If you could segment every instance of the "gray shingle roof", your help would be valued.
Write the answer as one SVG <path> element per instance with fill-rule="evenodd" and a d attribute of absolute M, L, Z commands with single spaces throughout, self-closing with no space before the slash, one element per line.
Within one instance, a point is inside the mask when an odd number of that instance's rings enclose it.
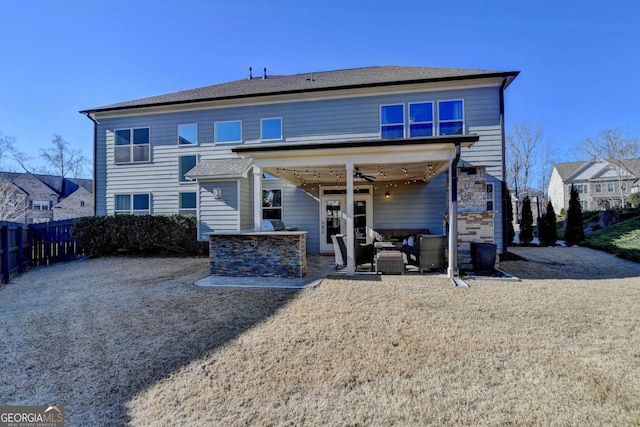
<path fill-rule="evenodd" d="M 556 163 L 554 166 L 560 175 L 562 181 L 566 181 L 570 176 L 587 163 L 586 161 L 577 161 L 579 162 Z"/>
<path fill-rule="evenodd" d="M 580 169 L 588 165 L 592 161 L 576 161 L 578 162 L 556 163 L 554 166 L 560 175 L 561 179 L 566 182 L 570 178 Z M 636 177 L 640 177 L 640 158 L 636 159 L 627 159 L 622 161 L 623 164 L 631 174 Z M 579 179 L 591 179 L 595 176 L 583 176 Z M 601 172 L 606 172 L 606 171 L 594 169 L 596 175 Z M 574 180 L 577 177 L 573 177 Z M 589 173 L 588 169 L 586 172 Z"/>
<path fill-rule="evenodd" d="M 230 82 L 113 104 L 81 111 L 84 114 L 102 111 L 118 110 L 146 106 L 154 106 L 215 100 L 288 93 L 294 93 L 373 86 L 382 86 L 401 83 L 412 83 L 470 79 L 489 77 L 506 77 L 509 82 L 520 73 L 516 71 L 504 71 L 450 68 L 391 66 L 372 67 L 318 72 L 290 75 L 268 75 L 266 79 L 262 79 L 260 74 L 252 79 L 247 78 Z"/>
<path fill-rule="evenodd" d="M 230 159 L 208 160 L 203 160 L 192 169 L 185 174 L 186 177 L 194 179 L 201 178 L 238 177 L 242 176 L 253 164 L 253 160 L 249 159 L 235 158 L 228 158 Z"/>

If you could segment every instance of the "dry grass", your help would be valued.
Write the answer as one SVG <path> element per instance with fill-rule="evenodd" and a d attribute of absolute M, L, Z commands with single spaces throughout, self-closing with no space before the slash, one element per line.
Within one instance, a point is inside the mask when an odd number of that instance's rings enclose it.
<path fill-rule="evenodd" d="M 547 249 L 527 248 L 538 262 L 507 262 L 502 267 L 525 278 L 519 283 L 474 281 L 468 290 L 454 289 L 446 279 L 426 276 L 385 276 L 372 280 L 327 279 L 317 288 L 300 292 L 217 288 L 198 289 L 188 284 L 206 273 L 206 260 L 99 260 L 35 270 L 0 289 L 0 319 L 7 329 L 5 349 L 0 350 L 0 394 L 8 404 L 62 404 L 68 415 L 68 425 L 130 424 L 137 425 L 397 425 L 460 424 L 577 425 L 640 425 L 640 265 L 614 259 L 602 275 L 591 261 L 580 261 L 600 253 L 567 248 L 555 254 Z M 126 284 L 114 279 L 123 274 Z M 57 276 L 69 278 L 57 284 Z"/>

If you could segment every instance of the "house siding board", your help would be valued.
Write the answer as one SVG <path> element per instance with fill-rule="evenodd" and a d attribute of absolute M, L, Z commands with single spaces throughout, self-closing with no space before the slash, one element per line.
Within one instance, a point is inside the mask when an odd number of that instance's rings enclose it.
<path fill-rule="evenodd" d="M 263 190 L 282 189 L 283 195 L 283 221 L 287 227 L 295 227 L 302 231 L 307 231 L 307 251 L 310 253 L 320 253 L 319 204 L 318 186 L 300 188 L 284 180 L 276 179 L 263 181 Z"/>
<path fill-rule="evenodd" d="M 254 210 L 253 209 L 253 174 L 251 173 L 248 178 L 243 178 L 239 180 L 240 186 L 240 229 L 244 230 L 255 229 L 253 217 Z"/>
<path fill-rule="evenodd" d="M 443 214 L 447 212 L 446 187 L 446 174 L 442 173 L 426 184 L 399 185 L 388 189 L 379 184 L 379 188 L 373 194 L 374 202 L 373 211 L 374 229 L 392 229 L 396 228 L 411 229 L 418 229 L 427 228 L 430 234 L 443 234 L 444 230 Z M 391 199 L 386 199 L 385 194 L 388 190 Z"/>
<path fill-rule="evenodd" d="M 474 164 L 487 166 L 487 174 L 499 179 L 503 176 L 502 153 L 503 148 L 498 86 L 466 89 L 442 90 L 354 97 L 350 98 L 292 102 L 156 114 L 99 119 L 96 153 L 96 187 L 98 215 L 113 214 L 114 194 L 123 193 L 148 192 L 152 194 L 152 213 L 169 214 L 178 212 L 178 192 L 196 190 L 198 184 L 179 184 L 178 179 L 178 159 L 179 155 L 198 154 L 199 161 L 221 159 L 236 156 L 230 150 L 238 144 L 214 144 L 213 127 L 215 121 L 242 120 L 242 134 L 244 143 L 260 143 L 260 118 L 281 117 L 283 122 L 283 142 L 320 141 L 369 139 L 378 137 L 380 129 L 380 105 L 386 104 L 420 102 L 433 102 L 437 122 L 437 100 L 464 99 L 465 113 L 465 133 L 477 133 L 481 138 L 471 149 L 463 149 L 462 159 Z M 442 214 L 446 209 L 446 200 L 439 191 L 443 191 L 447 182 L 443 175 L 417 191 L 426 198 L 421 201 L 407 189 L 393 190 L 406 206 L 391 208 L 384 198 L 384 191 L 379 190 L 374 193 L 374 225 L 381 228 L 397 226 L 400 217 L 406 225 L 442 230 Z M 233 230 L 253 227 L 252 182 L 241 183 L 242 199 L 233 201 L 240 212 L 231 215 L 227 206 L 207 197 L 213 184 L 207 182 L 199 189 L 201 235 L 215 229 Z M 319 252 L 319 212 L 318 201 L 306 191 L 292 185 L 265 181 L 264 188 L 275 186 L 284 190 L 284 220 L 287 225 L 308 231 L 308 251 Z M 150 126 L 150 162 L 134 164 L 114 164 L 114 129 Z M 194 146 L 181 146 L 177 144 L 177 126 L 191 123 L 198 124 L 198 144 Z M 496 210 L 501 209 L 500 186 L 496 185 Z M 229 192 L 225 185 L 222 193 L 226 203 Z M 500 238 L 502 226 L 496 225 L 496 237 Z"/>
<path fill-rule="evenodd" d="M 199 193 L 200 219 L 200 240 L 208 240 L 208 233 L 216 231 L 234 231 L 240 229 L 240 225 L 238 211 L 239 203 L 237 188 L 238 188 L 237 181 L 227 181 L 225 182 L 209 182 L 201 183 Z M 214 199 L 213 192 L 214 187 L 222 190 L 222 199 Z"/>

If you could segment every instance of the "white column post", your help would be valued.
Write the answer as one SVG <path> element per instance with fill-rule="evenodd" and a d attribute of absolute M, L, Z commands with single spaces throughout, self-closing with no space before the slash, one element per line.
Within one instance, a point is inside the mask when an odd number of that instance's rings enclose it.
<path fill-rule="evenodd" d="M 353 193 L 354 189 L 354 178 L 353 176 L 354 166 L 352 162 L 348 162 L 346 165 L 346 185 L 347 183 L 346 191 L 347 195 L 346 200 L 346 226 L 347 244 L 346 242 L 347 250 L 347 262 L 346 273 L 349 277 L 355 275 L 355 255 L 354 246 L 355 240 L 353 216 L 354 214 L 354 197 Z"/>
<path fill-rule="evenodd" d="M 253 175 L 254 193 L 253 197 L 254 201 L 253 205 L 254 209 L 254 231 L 262 231 L 262 169 L 254 165 L 253 168 Z"/>

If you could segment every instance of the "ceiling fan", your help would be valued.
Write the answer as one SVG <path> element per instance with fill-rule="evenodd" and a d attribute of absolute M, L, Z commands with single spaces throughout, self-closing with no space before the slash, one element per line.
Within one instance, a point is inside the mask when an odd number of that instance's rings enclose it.
<path fill-rule="evenodd" d="M 354 178 L 359 179 L 363 179 L 369 182 L 374 182 L 374 178 L 372 176 L 363 174 L 364 173 L 360 172 L 359 167 L 355 167 L 354 170 Z"/>

